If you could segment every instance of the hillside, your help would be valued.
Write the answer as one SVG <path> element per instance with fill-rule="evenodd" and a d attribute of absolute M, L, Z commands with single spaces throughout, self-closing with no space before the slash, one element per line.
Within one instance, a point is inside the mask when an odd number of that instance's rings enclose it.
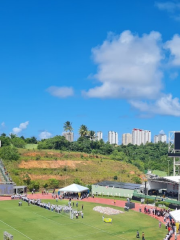
<path fill-rule="evenodd" d="M 84 184 L 89 184 L 104 180 L 112 180 L 117 179 L 118 181 L 129 182 L 140 182 L 141 178 L 143 177 L 142 172 L 138 170 L 138 168 L 128 163 L 117 160 L 111 160 L 108 156 L 83 153 L 69 152 L 54 150 L 18 149 L 20 155 L 20 159 L 16 161 L 4 161 L 6 167 L 10 174 L 12 178 L 18 185 L 27 184 L 37 184 L 41 187 L 47 184 L 47 185 L 52 187 L 56 185 L 59 186 L 64 186 L 70 184 L 74 182 Z"/>

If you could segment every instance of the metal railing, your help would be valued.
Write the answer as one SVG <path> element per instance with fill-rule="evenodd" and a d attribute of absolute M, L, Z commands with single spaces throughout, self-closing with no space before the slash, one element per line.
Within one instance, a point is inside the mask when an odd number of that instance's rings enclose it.
<path fill-rule="evenodd" d="M 179 201 L 172 199 L 163 198 L 158 196 L 157 197 L 155 196 L 151 196 L 135 192 L 134 191 L 133 196 L 140 198 L 147 199 L 151 199 L 155 201 L 157 200 L 157 201 L 162 199 L 164 203 L 165 202 L 173 204 L 177 204 L 180 205 L 180 201 Z"/>

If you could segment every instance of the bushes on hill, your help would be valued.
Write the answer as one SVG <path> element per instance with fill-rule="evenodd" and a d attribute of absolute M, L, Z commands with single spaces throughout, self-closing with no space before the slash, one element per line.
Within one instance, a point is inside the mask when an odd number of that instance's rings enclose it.
<path fill-rule="evenodd" d="M 14 146 L 18 148 L 24 148 L 26 144 L 24 140 L 21 138 L 16 137 L 11 140 L 11 141 Z"/>
<path fill-rule="evenodd" d="M 7 147 L 2 147 L 0 150 L 0 157 L 5 160 L 18 160 L 20 156 L 17 149 L 15 147 L 9 146 L 5 146 Z"/>
<path fill-rule="evenodd" d="M 54 188 L 58 188 L 59 186 L 59 180 L 55 179 L 49 179 L 48 183 L 49 187 Z"/>

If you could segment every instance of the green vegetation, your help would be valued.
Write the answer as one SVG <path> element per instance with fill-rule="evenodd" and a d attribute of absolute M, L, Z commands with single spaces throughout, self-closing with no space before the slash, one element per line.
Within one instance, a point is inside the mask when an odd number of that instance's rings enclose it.
<path fill-rule="evenodd" d="M 126 162 L 121 161 L 113 160 L 107 156 L 99 155 L 93 155 L 84 153 L 72 152 L 53 150 L 44 150 L 38 149 L 34 150 L 24 149 L 18 149 L 20 157 L 18 161 L 14 161 L 4 160 L 4 163 L 11 177 L 16 184 L 21 185 L 26 184 L 29 188 L 29 186 L 33 180 L 41 188 L 45 185 L 43 184 L 48 184 L 48 186 L 53 188 L 58 186 L 62 187 L 68 184 L 77 183 L 85 185 L 94 183 L 105 180 L 115 181 L 134 182 L 141 182 L 142 172 L 136 167 Z"/>
<path fill-rule="evenodd" d="M 0 150 L 0 156 L 3 160 L 14 181 L 18 184 L 24 184 L 26 180 L 25 176 L 28 174 L 31 181 L 39 181 L 34 183 L 40 187 L 45 184 L 51 185 L 48 179 L 53 179 L 58 180 L 60 186 L 74 182 L 79 182 L 83 184 L 91 184 L 102 180 L 121 181 L 138 183 L 142 183 L 142 172 L 148 169 L 155 170 L 159 170 L 155 173 L 162 175 L 161 171 L 168 172 L 168 164 L 167 160 L 169 160 L 169 172 L 172 173 L 172 158 L 168 159 L 167 152 L 168 147 L 166 143 L 159 143 L 157 144 L 149 143 L 139 146 L 130 144 L 127 146 L 121 145 L 117 146 L 106 143 L 102 140 L 96 141 L 94 137 L 96 132 L 92 131 L 89 131 L 85 125 L 81 125 L 79 132 L 81 136 L 77 141 L 71 142 L 67 141 L 64 136 L 57 136 L 39 141 L 35 137 L 27 138 L 25 139 L 22 135 L 20 138 L 13 134 L 6 136 L 6 134 L 1 134 L 0 138 L 3 147 Z M 68 120 L 64 125 L 64 130 L 69 132 L 73 131 L 72 125 Z M 16 159 L 16 163 L 12 161 Z"/>
<path fill-rule="evenodd" d="M 153 172 L 152 173 L 161 177 L 163 177 L 167 176 L 167 172 L 157 170 L 153 170 Z"/>
<path fill-rule="evenodd" d="M 29 150 L 36 149 L 37 149 L 38 145 L 39 144 L 26 144 L 25 147 L 27 149 L 31 149 Z"/>
<path fill-rule="evenodd" d="M 20 156 L 17 149 L 15 147 L 11 146 L 4 146 L 6 147 L 2 147 L 0 150 L 0 158 L 4 159 L 5 160 L 18 160 Z"/>
<path fill-rule="evenodd" d="M 27 202 L 23 202 L 22 208 L 18 206 L 18 200 L 12 201 L 1 201 L 0 210 L 1 214 L 0 229 L 0 235 L 3 236 L 3 232 L 7 231 L 13 235 L 14 239 L 23 240 L 30 239 L 37 240 L 41 239 L 45 240 L 80 239 L 92 240 L 96 239 L 101 240 L 108 239 L 112 240 L 121 239 L 131 240 L 136 239 L 136 231 L 139 230 L 140 234 L 145 231 L 145 238 L 149 240 L 158 240 L 163 238 L 167 232 L 166 227 L 159 228 L 157 220 L 147 215 L 140 213 L 131 210 L 122 214 L 108 216 L 104 215 L 104 217 L 110 217 L 113 219 L 112 224 L 104 223 L 102 220 L 102 214 L 97 212 L 93 211 L 93 207 L 98 205 L 94 203 L 89 203 L 83 202 L 84 208 L 84 218 L 75 219 L 71 220 L 68 214 L 63 213 L 59 214 L 47 210 L 34 205 L 28 206 Z M 55 200 L 42 200 L 45 202 L 50 202 L 56 204 Z M 67 204 L 67 201 L 63 201 L 59 204 Z M 81 202 L 77 209 L 81 211 Z M 113 208 L 120 209 L 120 208 L 113 206 L 108 206 Z M 103 206 L 105 205 L 99 204 L 98 206 Z"/>

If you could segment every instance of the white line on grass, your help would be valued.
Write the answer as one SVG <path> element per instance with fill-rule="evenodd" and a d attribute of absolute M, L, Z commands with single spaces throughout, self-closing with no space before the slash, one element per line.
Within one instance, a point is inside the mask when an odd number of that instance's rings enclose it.
<path fill-rule="evenodd" d="M 42 215 L 35 212 L 33 213 L 37 215 L 38 215 L 53 222 L 57 224 L 63 226 L 61 225 L 66 225 L 77 224 L 75 222 L 73 223 L 64 224 L 60 224 L 59 222 L 53 220 Z M 54 213 L 55 213 L 55 212 L 54 211 Z"/>
<path fill-rule="evenodd" d="M 10 225 L 1 220 L 0 221 L 1 222 L 8 226 L 12 229 L 13 229 L 22 235 L 31 240 L 34 240 L 32 239 L 26 235 L 21 232 Z"/>
<path fill-rule="evenodd" d="M 82 221 L 78 221 L 77 223 L 81 223 L 87 226 L 95 229 L 101 232 L 103 232 L 109 234 L 109 235 L 117 237 L 121 239 L 126 240 L 126 239 L 119 236 L 116 236 L 116 234 L 111 233 L 101 229 L 88 224 L 83 223 Z M 60 225 L 62 225 L 57 222 L 53 220 L 42 215 L 35 212 L 33 213 L 36 214 L 44 218 L 54 222 Z M 69 218 L 68 216 L 64 215 L 61 213 L 59 214 L 64 217 Z M 58 213 L 54 212 L 52 212 L 56 214 Z M 33 206 L 35 206 L 34 204 Z"/>

